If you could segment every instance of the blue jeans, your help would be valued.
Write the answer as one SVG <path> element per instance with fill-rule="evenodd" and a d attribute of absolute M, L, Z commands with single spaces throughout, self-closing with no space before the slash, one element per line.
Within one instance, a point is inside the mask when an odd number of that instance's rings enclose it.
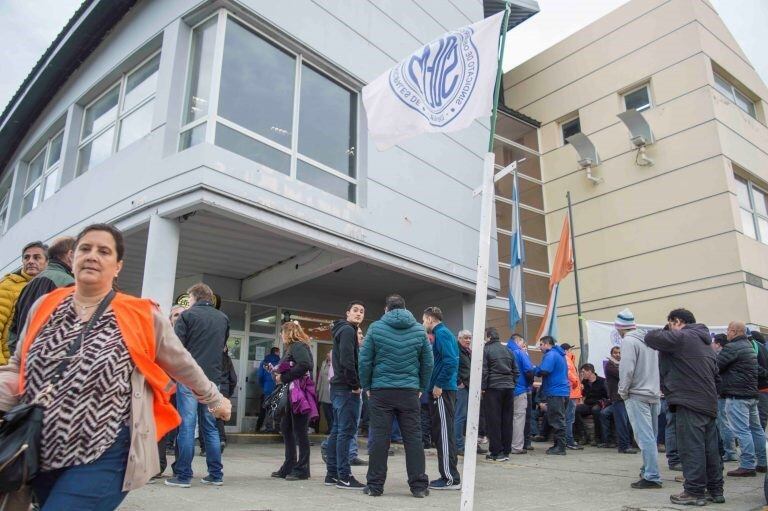
<path fill-rule="evenodd" d="M 627 412 L 623 401 L 616 401 L 604 409 L 601 415 L 601 425 L 603 434 L 606 436 L 610 426 L 610 418 L 613 417 L 618 447 L 620 451 L 630 448 L 630 438 Z"/>
<path fill-rule="evenodd" d="M 177 437 L 176 448 L 177 456 L 172 468 L 174 474 L 181 482 L 190 482 L 193 476 L 191 464 L 194 457 L 194 432 L 197 421 L 198 415 L 202 417 L 200 435 L 203 436 L 206 448 L 206 460 L 209 475 L 216 480 L 223 480 L 223 467 L 221 457 L 221 451 L 220 438 L 215 419 L 206 405 L 199 403 L 192 392 L 182 384 L 177 384 L 177 391 L 176 396 L 177 408 L 182 420 Z"/>
<path fill-rule="evenodd" d="M 354 435 L 350 442 L 349 449 L 349 458 L 350 464 L 354 459 L 358 457 L 358 444 L 357 440 L 358 434 L 358 427 L 359 429 L 362 413 L 362 405 L 361 408 L 361 413 L 358 417 Z M 328 436 L 322 441 L 321 446 L 323 450 L 327 449 Z M 331 407 L 332 411 L 332 405 L 328 405 Z M 330 435 L 330 429 L 329 432 Z"/>
<path fill-rule="evenodd" d="M 32 480 L 31 485 L 42 511 L 86 509 L 99 511 L 116 509 L 128 493 L 122 490 L 128 458 L 130 443 L 130 429 L 126 426 L 121 429 L 112 445 L 98 458 L 93 462 L 40 473 Z"/>
<path fill-rule="evenodd" d="M 667 405 L 666 412 L 665 446 L 668 467 L 672 467 L 681 463 L 678 451 L 677 443 L 676 424 L 676 414 Z"/>
<path fill-rule="evenodd" d="M 630 423 L 631 423 L 635 439 L 641 450 L 643 465 L 640 473 L 642 478 L 654 482 L 661 482 L 658 464 L 657 440 L 660 403 L 647 403 L 631 397 L 624 402 Z"/>
<path fill-rule="evenodd" d="M 468 403 L 468 388 L 458 388 L 456 396 L 455 425 L 455 431 L 457 452 L 463 453 L 465 445 L 465 433 L 467 417 Z"/>
<path fill-rule="evenodd" d="M 566 408 L 565 420 L 566 426 L 566 445 L 571 446 L 575 445 L 575 442 L 573 434 L 573 427 L 575 422 L 576 400 L 574 399 L 569 399 Z"/>
<path fill-rule="evenodd" d="M 735 437 L 738 438 L 741 451 L 740 462 L 740 468 L 749 469 L 755 469 L 756 465 L 766 466 L 765 434 L 760 424 L 757 399 L 737 399 L 727 398 L 725 405 L 726 417 Z"/>
<path fill-rule="evenodd" d="M 725 409 L 725 404 L 726 400 L 723 398 L 718 398 L 718 409 L 717 424 L 719 435 L 723 445 L 725 461 L 734 461 L 738 460 L 734 436 L 727 419 Z"/>
<path fill-rule="evenodd" d="M 347 482 L 351 473 L 350 462 L 350 443 L 354 438 L 360 414 L 361 400 L 361 393 L 354 393 L 350 390 L 331 390 L 331 396 L 334 417 L 333 426 L 327 440 L 326 448 L 327 464 L 327 474 Z"/>

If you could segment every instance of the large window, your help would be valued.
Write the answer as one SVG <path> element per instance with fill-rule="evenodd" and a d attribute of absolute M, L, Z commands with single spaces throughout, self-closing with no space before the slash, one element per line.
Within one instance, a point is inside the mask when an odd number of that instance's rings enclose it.
<path fill-rule="evenodd" d="M 356 202 L 357 168 L 356 146 L 357 130 L 357 92 L 324 74 L 299 52 L 291 51 L 261 35 L 245 23 L 225 12 L 220 13 L 195 27 L 193 31 L 186 100 L 180 146 L 183 150 L 206 140 L 281 173 L 309 184 L 351 202 Z"/>
<path fill-rule="evenodd" d="M 85 108 L 78 155 L 77 174 L 79 175 L 94 167 L 116 152 L 121 150 L 149 133 L 151 128 L 160 57 L 159 52 L 124 75 L 104 93 Z"/>
<path fill-rule="evenodd" d="M 650 94 L 650 89 L 647 83 L 624 94 L 623 99 L 626 110 L 634 109 L 639 112 L 649 109 L 652 106 Z"/>
<path fill-rule="evenodd" d="M 765 191 L 761 189 L 755 184 L 735 174 L 736 187 L 742 222 L 743 233 L 752 238 L 768 244 L 768 197 Z"/>
<path fill-rule="evenodd" d="M 8 168 L 0 182 L 0 234 L 4 233 L 7 225 L 8 214 L 11 195 L 11 185 L 13 173 Z"/>
<path fill-rule="evenodd" d="M 22 202 L 22 216 L 36 207 L 43 201 L 55 193 L 59 173 L 63 139 L 63 131 L 50 138 L 39 151 L 28 163 Z"/>
<path fill-rule="evenodd" d="M 746 93 L 741 90 L 735 85 L 716 72 L 714 74 L 715 87 L 719 91 L 746 113 L 756 119 L 756 109 L 755 104 Z"/>

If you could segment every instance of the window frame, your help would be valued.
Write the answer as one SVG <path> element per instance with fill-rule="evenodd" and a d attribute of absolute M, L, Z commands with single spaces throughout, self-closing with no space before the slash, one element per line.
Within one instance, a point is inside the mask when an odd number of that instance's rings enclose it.
<path fill-rule="evenodd" d="M 756 120 L 757 120 L 757 106 L 752 97 L 716 70 L 713 69 L 713 73 L 714 89 L 723 95 L 743 112 Z M 737 100 L 737 94 L 751 106 L 751 108 L 745 109 Z M 726 95 L 726 93 L 723 89 L 726 83 L 730 89 Z M 725 83 L 718 83 L 718 79 L 723 82 Z"/>
<path fill-rule="evenodd" d="M 187 133 L 201 125 L 205 124 L 204 142 L 215 145 L 217 126 L 220 124 L 272 149 L 276 150 L 290 157 L 290 174 L 271 169 L 283 176 L 300 182 L 353 204 L 360 205 L 360 177 L 361 162 L 360 160 L 361 92 L 351 79 L 345 79 L 338 73 L 330 73 L 324 69 L 320 58 L 307 51 L 302 51 L 302 46 L 289 44 L 255 25 L 242 17 L 225 9 L 220 9 L 191 26 L 188 48 L 184 94 L 184 103 L 181 115 L 181 126 L 179 130 L 178 151 L 182 151 L 190 147 L 184 147 L 183 138 Z M 219 115 L 219 96 L 223 65 L 227 24 L 230 18 L 248 30 L 254 37 L 258 37 L 294 59 L 294 75 L 293 104 L 290 148 Z M 350 94 L 354 100 L 354 121 L 352 125 L 355 137 L 355 144 L 351 149 L 354 153 L 354 178 L 299 151 L 299 131 L 301 108 L 301 95 L 302 73 L 304 65 Z M 196 120 L 183 124 L 186 115 L 191 84 L 190 73 L 192 68 L 194 31 L 215 17 L 217 18 L 211 70 L 210 98 L 207 114 Z M 324 189 L 301 180 L 297 177 L 299 161 L 355 186 L 352 200 L 343 198 Z M 268 168 L 265 164 L 251 160 Z"/>
<path fill-rule="evenodd" d="M 582 132 L 580 122 L 580 114 L 575 115 L 570 117 L 558 123 L 562 146 L 570 144 L 567 142 L 564 130 L 565 125 L 573 122 L 578 120 L 579 126 L 579 132 Z"/>
<path fill-rule="evenodd" d="M 755 233 L 755 237 L 750 236 L 744 232 L 744 227 L 742 224 L 742 234 L 761 243 L 768 245 L 768 238 L 763 239 L 760 233 L 759 220 L 761 219 L 768 223 L 768 215 L 758 212 L 756 205 L 754 189 L 768 197 L 768 190 L 767 190 L 756 184 L 750 179 L 734 171 L 734 178 L 741 181 L 747 185 L 749 204 L 750 202 L 750 209 L 748 210 L 738 203 L 739 210 L 748 212 L 751 216 L 752 220 L 752 226 Z"/>
<path fill-rule="evenodd" d="M 134 74 L 156 57 L 160 56 L 162 50 L 158 49 L 132 67 L 121 74 L 119 79 L 111 83 L 95 98 L 83 107 L 83 113 L 78 134 L 78 140 L 77 155 L 75 167 L 77 177 L 91 170 L 91 166 L 80 170 L 82 154 L 82 149 L 108 131 L 114 128 L 110 149 L 110 156 L 120 151 L 119 146 L 123 121 L 137 111 L 155 99 L 157 94 L 156 86 L 154 92 L 143 99 L 129 109 L 123 111 L 128 78 Z M 93 131 L 83 139 L 86 118 L 85 113 L 99 101 L 116 89 L 118 87 L 118 98 L 115 117 L 101 128 Z M 158 74 L 160 68 L 158 63 Z"/>
<path fill-rule="evenodd" d="M 5 233 L 8 222 L 9 212 L 10 214 L 11 197 L 13 189 L 13 171 L 8 167 L 5 172 L 5 175 L 0 178 L 0 191 L 5 186 L 7 186 L 7 193 L 4 195 L 0 195 L 0 235 Z"/>
<path fill-rule="evenodd" d="M 62 128 L 46 139 L 45 143 L 26 163 L 26 172 L 20 204 L 21 215 L 24 216 L 35 209 L 50 196 L 46 197 L 47 186 L 46 186 L 48 178 L 55 172 L 60 171 L 62 164 L 64 137 L 64 128 Z M 32 183 L 28 183 L 31 164 L 39 157 L 43 157 L 43 165 L 41 173 Z M 51 150 L 54 140 L 62 136 L 62 146 L 60 150 L 58 159 L 54 163 L 50 163 Z M 39 198 L 26 213 L 24 210 L 25 199 L 40 186 Z M 56 184 L 54 184 L 54 190 L 51 194 L 55 193 Z M 0 227 L 2 224 L 0 220 Z"/>
<path fill-rule="evenodd" d="M 651 93 L 650 83 L 647 82 L 626 91 L 621 94 L 624 111 L 630 110 L 629 109 L 626 102 L 627 96 L 643 89 L 645 89 L 647 94 L 648 101 L 647 106 L 641 109 L 634 109 L 638 112 L 643 112 L 652 109 L 654 105 L 653 100 Z"/>

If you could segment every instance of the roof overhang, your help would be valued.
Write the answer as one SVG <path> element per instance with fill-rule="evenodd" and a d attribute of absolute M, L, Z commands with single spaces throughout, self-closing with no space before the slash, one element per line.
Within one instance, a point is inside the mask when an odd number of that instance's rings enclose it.
<path fill-rule="evenodd" d="M 507 29 L 508 31 L 525 21 L 540 11 L 537 0 L 483 0 L 484 14 L 486 18 L 496 14 L 504 10 L 508 3 L 510 7 L 510 14 Z"/>

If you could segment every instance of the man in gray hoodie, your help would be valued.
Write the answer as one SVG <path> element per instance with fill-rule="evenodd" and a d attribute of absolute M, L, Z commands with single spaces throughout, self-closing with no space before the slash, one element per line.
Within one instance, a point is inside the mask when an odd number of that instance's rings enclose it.
<path fill-rule="evenodd" d="M 636 442 L 642 452 L 643 464 L 640 473 L 642 478 L 630 486 L 636 489 L 656 489 L 662 487 L 657 458 L 658 417 L 660 408 L 660 382 L 658 353 L 647 346 L 644 341 L 645 333 L 636 329 L 634 314 L 626 307 L 617 316 L 614 324 L 622 339 L 622 354 L 619 370 L 620 377 L 618 391 L 625 404 Z"/>

